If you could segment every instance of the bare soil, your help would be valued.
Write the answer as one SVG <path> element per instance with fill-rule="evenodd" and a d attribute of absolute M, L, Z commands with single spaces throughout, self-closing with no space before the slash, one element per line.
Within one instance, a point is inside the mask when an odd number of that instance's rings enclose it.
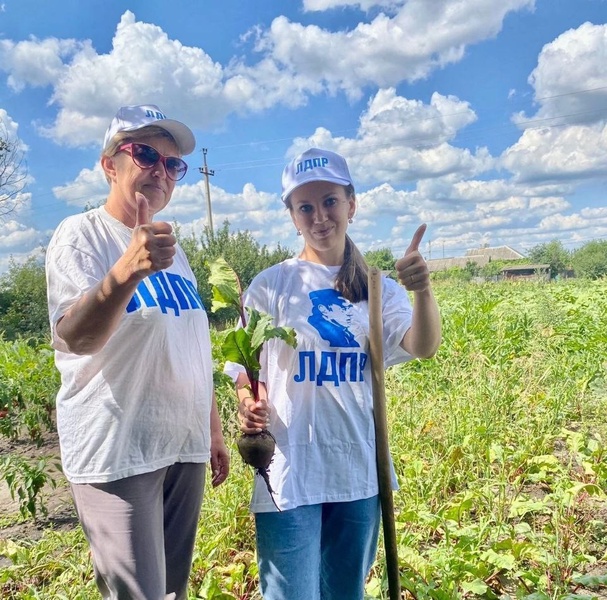
<path fill-rule="evenodd" d="M 13 499 L 5 479 L 0 478 L 0 515 L 2 519 L 0 526 L 0 540 L 36 540 L 41 538 L 45 530 L 49 529 L 62 530 L 69 530 L 77 526 L 78 522 L 72 501 L 68 483 L 60 471 L 54 469 L 50 471 L 56 484 L 55 488 L 47 483 L 40 495 L 47 512 L 46 516 L 41 513 L 35 519 L 29 518 L 24 520 L 20 515 L 18 501 Z M 60 455 L 58 437 L 56 432 L 45 432 L 43 436 L 43 443 L 39 445 L 28 441 L 20 440 L 12 441 L 0 436 L 0 459 L 8 454 L 15 454 L 34 462 L 43 457 L 47 459 L 49 466 L 60 462 Z M 0 555 L 0 567 L 7 564 L 7 560 Z"/>

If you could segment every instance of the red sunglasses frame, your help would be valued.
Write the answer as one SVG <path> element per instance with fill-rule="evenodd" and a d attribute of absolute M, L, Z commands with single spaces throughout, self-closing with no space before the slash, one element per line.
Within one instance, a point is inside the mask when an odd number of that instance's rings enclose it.
<path fill-rule="evenodd" d="M 187 163 L 179 157 L 170 156 L 166 156 L 162 154 L 156 149 L 148 144 L 136 142 L 133 142 L 124 144 L 118 148 L 118 152 L 123 151 L 127 151 L 131 157 L 135 165 L 144 170 L 151 169 L 155 167 L 160 161 L 163 164 L 167 177 L 173 181 L 180 181 L 186 175 L 188 168 Z M 143 166 L 137 161 L 133 152 L 133 146 L 138 146 L 152 149 L 158 156 L 158 160 L 151 165 L 147 166 Z M 167 163 L 168 158 L 169 159 L 179 160 L 185 167 L 182 173 L 180 172 L 180 177 L 174 177 L 170 174 L 172 170 L 168 168 Z"/>

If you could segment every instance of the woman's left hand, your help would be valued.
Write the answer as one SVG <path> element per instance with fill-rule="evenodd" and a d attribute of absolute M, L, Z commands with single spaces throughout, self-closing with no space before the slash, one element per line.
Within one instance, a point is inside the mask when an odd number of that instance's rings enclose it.
<path fill-rule="evenodd" d="M 229 473 L 229 465 L 230 463 L 229 454 L 222 435 L 217 437 L 219 438 L 211 440 L 211 456 L 210 463 L 212 475 L 212 486 L 216 487 L 225 481 Z"/>
<path fill-rule="evenodd" d="M 426 262 L 419 251 L 419 246 L 427 228 L 427 224 L 422 224 L 416 231 L 409 246 L 406 250 L 404 256 L 395 263 L 395 267 L 399 281 L 408 291 L 417 292 L 422 292 L 430 289 L 430 277 L 428 268 Z"/>

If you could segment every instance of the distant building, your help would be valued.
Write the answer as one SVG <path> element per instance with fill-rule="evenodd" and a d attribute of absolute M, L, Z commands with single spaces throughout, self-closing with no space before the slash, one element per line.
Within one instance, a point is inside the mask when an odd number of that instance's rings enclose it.
<path fill-rule="evenodd" d="M 505 267 L 501 270 L 501 274 L 504 279 L 530 279 L 543 280 L 547 281 L 550 280 L 550 264 L 518 264 L 509 267 Z"/>
<path fill-rule="evenodd" d="M 498 247 L 486 247 L 469 250 L 463 257 L 457 257 L 438 259 L 429 259 L 426 261 L 430 272 L 434 272 L 446 270 L 455 267 L 465 268 L 467 263 L 476 263 L 479 267 L 483 267 L 490 262 L 496 260 L 518 260 L 526 257 L 509 246 L 500 246 Z"/>
<path fill-rule="evenodd" d="M 509 246 L 505 245 L 504 246 L 492 247 L 486 247 L 470 250 L 465 253 L 467 258 L 485 256 L 490 258 L 490 260 L 516 260 L 525 258 L 525 256 Z"/>

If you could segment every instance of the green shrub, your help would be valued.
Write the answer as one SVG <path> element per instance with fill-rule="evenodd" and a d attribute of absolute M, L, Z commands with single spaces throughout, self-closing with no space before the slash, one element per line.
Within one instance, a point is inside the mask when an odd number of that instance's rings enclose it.
<path fill-rule="evenodd" d="M 60 385 L 59 375 L 54 365 L 54 354 L 52 348 L 46 344 L 36 344 L 24 339 L 5 341 L 0 338 L 0 434 L 13 439 L 25 434 L 33 441 L 41 442 L 43 430 L 54 430 L 55 426 L 52 416 L 57 392 Z"/>

